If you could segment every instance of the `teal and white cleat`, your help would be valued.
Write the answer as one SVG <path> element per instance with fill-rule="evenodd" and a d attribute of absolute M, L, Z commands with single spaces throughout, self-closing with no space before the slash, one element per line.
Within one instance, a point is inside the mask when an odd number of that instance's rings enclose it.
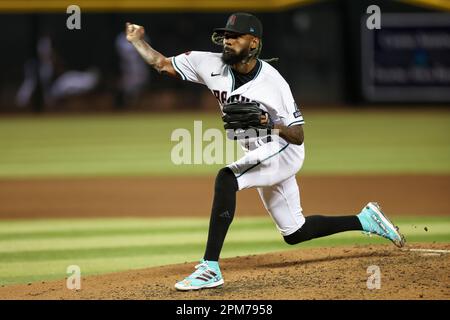
<path fill-rule="evenodd" d="M 405 243 L 405 237 L 399 232 L 399 228 L 394 225 L 382 212 L 379 205 L 375 202 L 369 202 L 357 216 L 362 226 L 364 231 L 370 234 L 375 234 L 390 240 L 398 247 L 403 247 Z"/>
<path fill-rule="evenodd" d="M 214 261 L 207 261 L 202 259 L 199 264 L 195 266 L 196 271 L 187 277 L 183 280 L 175 284 L 175 288 L 181 291 L 185 291 L 198 290 L 206 288 L 213 288 L 221 285 L 225 282 L 222 277 L 218 262 Z"/>

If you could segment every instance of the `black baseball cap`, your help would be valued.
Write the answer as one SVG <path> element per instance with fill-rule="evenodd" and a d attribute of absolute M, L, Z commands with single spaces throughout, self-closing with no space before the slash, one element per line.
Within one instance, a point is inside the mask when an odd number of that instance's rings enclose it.
<path fill-rule="evenodd" d="M 233 13 L 228 19 L 225 28 L 218 28 L 214 29 L 214 32 L 222 33 L 227 32 L 231 32 L 241 34 L 249 34 L 257 37 L 262 39 L 262 35 L 263 29 L 262 24 L 258 18 L 253 15 L 248 13 L 239 12 L 237 13 Z"/>

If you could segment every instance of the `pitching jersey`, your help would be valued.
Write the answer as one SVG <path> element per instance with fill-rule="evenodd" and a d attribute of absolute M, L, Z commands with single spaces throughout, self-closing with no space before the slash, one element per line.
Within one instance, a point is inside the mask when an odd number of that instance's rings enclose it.
<path fill-rule="evenodd" d="M 253 101 L 259 104 L 260 108 L 269 113 L 271 118 L 275 124 L 281 124 L 287 126 L 304 124 L 304 119 L 294 99 L 288 84 L 278 71 L 269 64 L 260 60 L 256 67 L 259 67 L 253 79 L 244 84 L 239 87 L 236 86 L 236 80 L 230 66 L 226 65 L 221 58 L 222 53 L 218 53 L 195 51 L 190 51 L 171 58 L 173 66 L 182 79 L 185 80 L 206 85 L 212 92 L 218 101 L 221 108 L 225 104 L 237 101 Z"/>

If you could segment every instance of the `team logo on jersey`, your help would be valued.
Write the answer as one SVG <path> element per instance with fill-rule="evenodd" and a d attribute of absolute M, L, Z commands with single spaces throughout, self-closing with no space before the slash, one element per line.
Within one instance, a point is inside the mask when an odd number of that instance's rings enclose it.
<path fill-rule="evenodd" d="M 298 106 L 294 100 L 295 111 L 296 110 L 293 114 L 295 118 L 297 118 L 301 116 L 302 116 L 301 111 L 300 111 Z"/>

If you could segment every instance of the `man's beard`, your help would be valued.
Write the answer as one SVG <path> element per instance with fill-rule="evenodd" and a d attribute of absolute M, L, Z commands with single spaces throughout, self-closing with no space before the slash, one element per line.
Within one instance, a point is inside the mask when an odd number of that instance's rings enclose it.
<path fill-rule="evenodd" d="M 228 65 L 234 65 L 243 61 L 244 60 L 248 59 L 249 55 L 249 49 L 250 48 L 244 49 L 238 54 L 237 54 L 233 51 L 231 49 L 227 50 L 226 51 L 224 46 L 221 59 L 224 63 Z"/>

